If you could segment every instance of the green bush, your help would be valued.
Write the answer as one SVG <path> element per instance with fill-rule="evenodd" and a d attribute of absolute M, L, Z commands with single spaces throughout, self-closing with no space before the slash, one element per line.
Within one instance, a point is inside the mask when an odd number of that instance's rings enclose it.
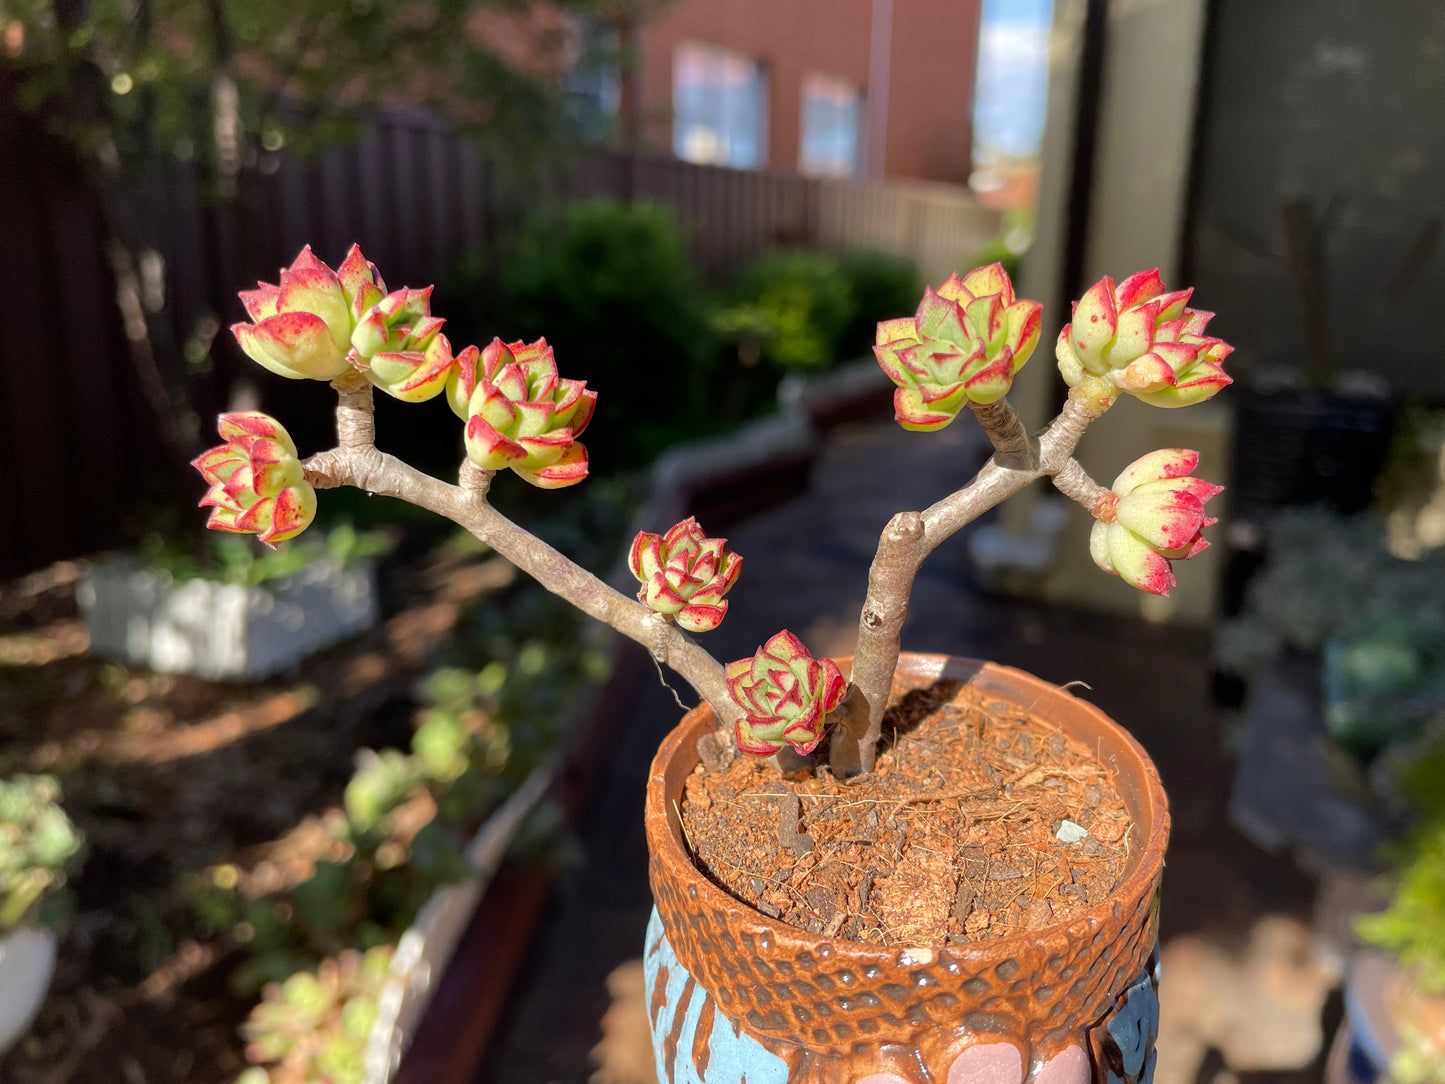
<path fill-rule="evenodd" d="M 912 260 L 880 252 L 858 251 L 844 255 L 838 265 L 850 285 L 854 301 L 854 314 L 843 330 L 839 345 L 839 361 L 870 356 L 878 322 L 914 314 L 923 293 L 924 283 L 920 270 Z"/>
<path fill-rule="evenodd" d="M 561 375 L 582 380 L 599 393 L 598 413 L 584 438 L 595 472 L 638 466 L 686 435 L 725 427 L 710 397 L 725 377 L 719 366 L 725 359 L 708 322 L 701 287 L 671 209 L 656 204 L 595 200 L 570 207 L 559 220 L 553 215 L 535 214 L 524 226 L 511 253 L 493 273 L 474 259 L 440 287 L 441 296 L 473 295 L 459 304 L 447 330 L 455 346 L 472 341 L 482 346 L 496 334 L 507 341 L 545 336 L 555 349 Z"/>
<path fill-rule="evenodd" d="M 1430 993 L 1445 993 L 1445 818 L 1437 818 L 1416 832 L 1397 854 L 1396 881 L 1389 906 L 1384 912 L 1361 916 L 1356 920 L 1356 931 L 1363 940 L 1395 954 L 1421 988 Z"/>
<path fill-rule="evenodd" d="M 759 257 L 742 270 L 732 292 L 732 300 L 714 312 L 714 325 L 723 336 L 736 345 L 745 363 L 760 358 L 783 370 L 818 370 L 837 361 L 840 341 L 857 308 L 850 282 L 834 258 L 808 251 L 775 251 Z"/>

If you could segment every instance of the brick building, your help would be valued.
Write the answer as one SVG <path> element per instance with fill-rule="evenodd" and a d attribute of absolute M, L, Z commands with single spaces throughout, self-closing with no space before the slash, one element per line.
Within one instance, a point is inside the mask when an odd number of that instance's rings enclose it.
<path fill-rule="evenodd" d="M 903 178 L 965 183 L 970 173 L 971 125 L 981 0 L 677 0 L 638 28 L 633 44 L 636 67 L 623 81 L 621 100 L 624 122 L 646 147 L 671 150 L 687 160 L 747 168 L 766 167 L 818 175 L 880 179 Z"/>

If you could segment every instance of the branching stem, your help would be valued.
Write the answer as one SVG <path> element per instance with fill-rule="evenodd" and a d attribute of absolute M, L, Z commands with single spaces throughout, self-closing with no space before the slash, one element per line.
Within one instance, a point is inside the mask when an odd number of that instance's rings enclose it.
<path fill-rule="evenodd" d="M 675 625 L 655 622 L 651 609 L 619 592 L 501 514 L 485 500 L 492 473 L 467 462 L 460 471 L 460 485 L 453 485 L 426 474 L 375 447 L 371 387 L 360 374 L 347 374 L 332 382 L 338 393 L 337 421 L 338 447 L 311 456 L 304 464 L 306 480 L 318 488 L 352 486 L 373 494 L 398 498 L 454 521 L 554 593 L 588 614 L 644 646 L 653 656 L 679 673 L 713 708 L 722 723 L 729 726 L 740 713 L 727 694 L 722 665 Z"/>
<path fill-rule="evenodd" d="M 1076 493 L 1102 492 L 1071 457 L 1087 425 L 1105 412 L 1115 400 L 1118 391 L 1106 381 L 1088 378 L 1072 390 L 1061 414 L 1036 438 L 1029 436 L 1015 410 L 1004 400 L 974 410 L 996 452 L 968 484 L 920 513 L 899 513 L 883 531 L 870 571 L 868 592 L 860 618 L 852 681 L 868 704 L 868 723 L 855 750 L 839 749 L 831 757 L 836 770 L 872 772 L 913 581 L 924 559 L 944 540 L 1041 476 L 1063 477 Z"/>

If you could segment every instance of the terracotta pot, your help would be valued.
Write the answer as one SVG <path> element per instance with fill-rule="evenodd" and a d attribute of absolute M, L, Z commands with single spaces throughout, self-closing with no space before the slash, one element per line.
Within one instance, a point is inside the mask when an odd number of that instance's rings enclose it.
<path fill-rule="evenodd" d="M 904 655 L 897 671 L 915 688 L 943 680 L 967 682 L 1031 712 L 1099 751 L 1132 816 L 1131 861 L 1115 893 L 1077 920 L 991 941 L 959 946 L 881 947 L 825 938 L 773 920 L 724 892 L 697 870 L 685 846 L 678 815 L 685 779 L 697 764 L 696 740 L 715 725 L 706 705 L 689 713 L 662 744 L 652 765 L 645 814 L 655 908 L 644 948 L 647 987 L 659 1078 L 672 1084 L 1018 1084 L 1026 1078 L 1044 1084 L 1151 1080 L 1157 1023 L 1156 964 L 1158 893 L 1168 830 L 1167 802 L 1155 768 L 1133 738 L 1094 706 L 1019 670 L 942 656 Z"/>

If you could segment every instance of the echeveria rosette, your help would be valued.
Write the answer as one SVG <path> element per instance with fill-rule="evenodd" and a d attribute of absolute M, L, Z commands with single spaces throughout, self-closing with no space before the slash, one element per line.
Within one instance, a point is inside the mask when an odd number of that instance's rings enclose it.
<path fill-rule="evenodd" d="M 1224 488 L 1190 476 L 1198 462 L 1198 452 L 1182 449 L 1162 449 L 1138 459 L 1116 478 L 1111 492 L 1095 510 L 1096 519 L 1090 537 L 1090 553 L 1097 566 L 1143 590 L 1166 597 L 1175 583 L 1170 561 L 1190 558 L 1209 546 L 1201 531 L 1218 521 L 1206 514 L 1204 505 Z"/>
<path fill-rule="evenodd" d="M 878 326 L 874 353 L 882 369 L 897 386 L 894 398 L 896 421 L 907 430 L 930 431 L 948 426 L 968 401 L 984 406 L 1005 396 L 1014 376 L 1031 354 L 1041 333 L 1041 305 L 1036 301 L 1016 299 L 1010 279 L 1001 265 L 993 264 L 973 270 L 963 277 L 954 274 L 936 291 L 929 287 L 914 317 L 883 321 Z"/>
<path fill-rule="evenodd" d="M 1070 388 L 1079 385 L 1088 374 L 1109 380 L 1116 387 L 1144 401 L 1160 407 L 1182 407 L 1208 399 L 1233 381 L 1223 370 L 1222 362 L 1234 349 L 1220 339 L 1203 334 L 1214 314 L 1185 307 L 1193 290 L 1168 291 L 1157 269 L 1135 273 L 1116 285 L 1110 277 L 1102 278 L 1074 305 L 1072 322 L 1062 329 L 1055 349 L 1060 372 Z"/>
<path fill-rule="evenodd" d="M 260 412 L 232 412 L 219 417 L 219 431 L 226 443 L 211 449 L 191 462 L 211 486 L 199 506 L 213 508 L 207 527 L 234 533 L 256 533 L 261 541 L 271 546 L 300 534 L 311 523 L 316 511 L 316 492 L 306 480 L 294 443 L 280 423 Z"/>
<path fill-rule="evenodd" d="M 629 568 L 642 585 L 637 598 L 658 613 L 672 616 L 679 627 L 697 634 L 717 629 L 730 604 L 722 597 L 736 583 L 743 558 L 725 548 L 725 539 L 707 538 L 695 518 L 690 517 L 670 528 L 664 536 L 641 531 L 635 538 L 629 554 Z"/>
<path fill-rule="evenodd" d="M 486 470 L 510 469 L 530 483 L 542 488 L 562 488 L 584 480 L 589 469 L 586 448 L 576 440 L 591 419 L 598 393 L 586 389 L 585 382 L 559 378 L 552 350 L 542 338 L 533 343 L 512 342 L 495 351 L 495 368 L 489 372 L 480 363 L 475 366 L 475 387 L 469 398 L 465 442 L 470 461 Z"/>
<path fill-rule="evenodd" d="M 836 664 L 830 659 L 815 659 L 795 635 L 785 630 L 771 637 L 752 657 L 727 664 L 725 674 L 729 694 L 743 712 L 735 731 L 739 751 L 756 756 L 771 756 L 788 744 L 801 756 L 810 753 L 822 739 L 825 716 L 839 706 L 846 694 L 847 684 Z"/>
<path fill-rule="evenodd" d="M 312 253 L 307 245 L 289 268 L 283 269 L 277 285 L 258 283 L 257 289 L 239 292 L 242 302 L 252 322 L 233 324 L 231 331 L 246 354 L 267 369 L 286 378 L 332 380 L 349 370 L 352 332 L 368 310 L 385 296 L 385 287 L 375 267 L 365 259 L 358 246 L 353 246 L 342 265 L 334 271 Z"/>
<path fill-rule="evenodd" d="M 377 388 L 403 401 L 421 403 L 442 393 L 455 366 L 448 339 L 439 332 L 445 321 L 430 314 L 431 286 L 421 290 L 403 288 L 385 295 L 366 311 L 352 332 L 350 360 Z"/>

